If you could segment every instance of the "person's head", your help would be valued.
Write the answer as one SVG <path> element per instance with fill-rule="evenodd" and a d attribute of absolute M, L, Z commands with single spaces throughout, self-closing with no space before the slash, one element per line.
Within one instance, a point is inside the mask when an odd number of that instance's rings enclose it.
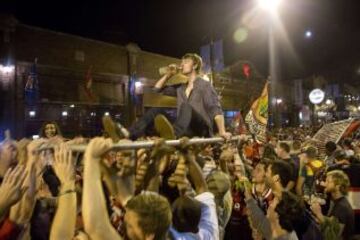
<path fill-rule="evenodd" d="M 218 204 L 222 204 L 223 199 L 226 193 L 230 190 L 231 186 L 231 183 L 229 175 L 220 170 L 213 170 L 206 178 L 206 182 L 208 186 L 209 191 L 213 194 L 215 198 L 215 202 Z"/>
<path fill-rule="evenodd" d="M 301 141 L 297 140 L 294 140 L 292 144 L 292 148 L 294 152 L 297 152 L 301 150 Z"/>
<path fill-rule="evenodd" d="M 336 150 L 334 153 L 335 163 L 340 163 L 344 160 L 348 160 L 347 159 L 346 153 L 342 150 Z"/>
<path fill-rule="evenodd" d="M 269 143 L 274 147 L 276 147 L 277 146 L 278 138 L 274 136 L 271 136 L 270 139 Z"/>
<path fill-rule="evenodd" d="M 181 66 L 182 70 L 182 73 L 185 75 L 189 75 L 193 73 L 199 74 L 201 72 L 202 66 L 202 60 L 200 56 L 194 53 L 186 53 L 182 58 Z"/>
<path fill-rule="evenodd" d="M 335 170 L 328 172 L 326 176 L 325 188 L 325 192 L 328 193 L 340 192 L 343 195 L 347 195 L 350 184 L 349 178 L 348 177 L 343 171 L 339 170 Z"/>
<path fill-rule="evenodd" d="M 292 171 L 291 167 L 287 162 L 283 161 L 278 161 L 278 160 L 269 164 L 269 165 L 266 170 L 265 181 L 265 182 L 269 187 L 273 187 L 278 183 L 284 188 L 286 187 L 292 176 Z"/>
<path fill-rule="evenodd" d="M 46 138 L 50 138 L 56 136 L 62 136 L 60 129 L 57 123 L 53 121 L 47 121 L 49 122 L 44 122 L 40 130 L 40 137 Z"/>
<path fill-rule="evenodd" d="M 264 150 L 262 155 L 261 158 L 265 158 L 269 159 L 276 160 L 277 156 L 276 158 L 276 153 L 273 146 L 269 144 L 267 144 L 264 146 Z"/>
<path fill-rule="evenodd" d="M 283 142 L 280 142 L 277 146 L 275 150 L 278 157 L 283 159 L 288 157 L 290 152 L 290 147 L 287 143 Z"/>
<path fill-rule="evenodd" d="M 283 191 L 281 195 L 281 199 L 275 197 L 271 203 L 267 211 L 267 217 L 270 221 L 272 223 L 276 225 L 280 225 L 281 228 L 288 232 L 293 231 L 295 225 L 303 214 L 304 208 L 302 203 L 299 197 L 292 193 L 287 191 Z"/>
<path fill-rule="evenodd" d="M 126 206 L 126 213 L 124 218 L 126 229 L 126 234 L 130 240 L 162 240 L 166 239 L 167 232 L 171 224 L 172 214 L 170 205 L 166 198 L 159 195 L 155 193 L 146 193 L 137 195 L 130 200 L 129 201 Z"/>
<path fill-rule="evenodd" d="M 270 163 L 266 160 L 262 159 L 261 161 L 257 163 L 252 173 L 252 182 L 255 184 L 261 184 L 265 182 L 265 178 L 266 170 L 269 164 Z"/>
<path fill-rule="evenodd" d="M 345 150 L 352 149 L 352 140 L 350 139 L 344 139 L 342 145 Z"/>
<path fill-rule="evenodd" d="M 201 203 L 198 201 L 188 196 L 179 196 L 174 202 L 172 206 L 173 220 L 173 227 L 179 232 L 188 232 L 197 233 L 199 229 L 198 230 L 198 225 L 200 221 L 201 213 Z"/>
<path fill-rule="evenodd" d="M 304 160 L 302 161 L 307 162 L 311 160 L 316 159 L 318 152 L 317 148 L 312 146 L 310 146 L 308 147 L 302 151 L 300 155 L 299 154 L 300 160 Z"/>
<path fill-rule="evenodd" d="M 336 142 L 335 144 L 333 141 L 328 141 L 325 145 L 325 152 L 327 156 L 329 156 L 333 154 L 337 148 Z"/>

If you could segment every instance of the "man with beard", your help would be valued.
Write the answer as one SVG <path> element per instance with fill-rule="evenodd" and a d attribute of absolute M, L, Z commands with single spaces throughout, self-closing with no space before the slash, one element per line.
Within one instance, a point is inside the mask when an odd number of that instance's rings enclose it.
<path fill-rule="evenodd" d="M 343 239 L 351 239 L 354 232 L 354 213 L 350 204 L 346 197 L 350 184 L 349 178 L 343 171 L 339 170 L 335 170 L 327 173 L 325 185 L 325 192 L 331 195 L 331 203 L 330 208 L 326 216 L 323 215 L 320 205 L 316 202 L 312 204 L 311 209 L 314 214 L 318 220 L 323 229 L 327 229 L 324 226 L 331 224 L 333 232 L 335 231 L 336 222 L 340 223 L 340 226 L 343 227 L 342 236 Z"/>

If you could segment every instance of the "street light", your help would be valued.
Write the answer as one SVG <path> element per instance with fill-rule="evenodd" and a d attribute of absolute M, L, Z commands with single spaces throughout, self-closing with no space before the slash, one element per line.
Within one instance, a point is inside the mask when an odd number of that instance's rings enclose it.
<path fill-rule="evenodd" d="M 138 81 L 136 81 L 135 84 L 135 88 L 139 88 L 142 87 L 142 82 Z"/>
<path fill-rule="evenodd" d="M 31 117 L 35 117 L 36 116 L 36 112 L 34 111 L 29 111 L 29 116 Z"/>
<path fill-rule="evenodd" d="M 308 29 L 305 33 L 305 37 L 307 38 L 311 38 L 312 36 L 312 32 L 309 30 Z"/>
<path fill-rule="evenodd" d="M 266 11 L 273 13 L 276 12 L 277 8 L 278 8 L 281 2 L 281 0 L 258 0 L 258 5 L 263 9 Z"/>
<path fill-rule="evenodd" d="M 268 41 L 269 47 L 269 79 L 271 79 L 270 84 L 269 98 L 272 99 L 277 93 L 278 76 L 277 75 L 277 61 L 279 60 L 277 56 L 274 28 L 281 25 L 280 19 L 277 15 L 277 11 L 281 4 L 282 0 L 257 0 L 257 7 L 262 10 L 267 12 L 269 26 L 268 24 L 269 43 Z M 269 110 L 268 108 L 270 118 L 275 120 L 275 125 L 276 127 L 278 122 L 277 120 L 278 118 L 277 113 L 278 115 L 277 105 L 282 103 L 282 98 L 279 103 L 275 97 L 275 105 L 271 104 Z"/>

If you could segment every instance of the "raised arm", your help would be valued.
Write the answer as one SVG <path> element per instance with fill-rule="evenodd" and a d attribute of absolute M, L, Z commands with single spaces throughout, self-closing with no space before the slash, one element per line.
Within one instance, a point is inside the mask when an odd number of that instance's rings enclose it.
<path fill-rule="evenodd" d="M 208 190 L 207 184 L 202 173 L 202 171 L 195 159 L 195 154 L 194 156 L 193 152 L 189 151 L 187 155 L 187 163 L 189 171 L 189 175 L 191 180 L 194 185 L 196 193 L 199 194 L 209 191 Z"/>
<path fill-rule="evenodd" d="M 19 201 L 26 190 L 22 188 L 22 186 L 26 176 L 24 173 L 24 167 L 22 166 L 18 166 L 13 169 L 8 169 L 3 179 L 3 181 L 1 185 L 0 186 L 0 222 L 1 222 L 8 212 L 11 206 L 12 206 Z"/>
<path fill-rule="evenodd" d="M 84 172 L 84 180 L 82 204 L 82 210 L 85 232 L 94 240 L 103 240 L 112 239 L 110 240 L 122 239 L 112 226 L 108 215 L 107 214 L 106 204 L 101 180 L 100 163 L 103 154 L 109 150 L 112 144 L 110 139 L 105 140 L 104 138 L 93 138 L 89 144 L 85 152 L 84 161 L 85 161 Z"/>
<path fill-rule="evenodd" d="M 54 219 L 52 225 L 50 235 L 50 240 L 72 239 L 75 233 L 76 217 L 76 213 L 77 201 L 75 187 L 75 165 L 72 153 L 65 145 L 66 144 L 62 144 L 55 148 L 54 161 L 53 167 L 55 172 L 61 183 L 60 192 L 58 198 L 58 205 Z"/>
<path fill-rule="evenodd" d="M 176 74 L 177 68 L 178 67 L 174 64 L 172 64 L 168 66 L 168 70 L 156 83 L 154 87 L 156 89 L 162 89 L 167 80 L 175 74 Z"/>

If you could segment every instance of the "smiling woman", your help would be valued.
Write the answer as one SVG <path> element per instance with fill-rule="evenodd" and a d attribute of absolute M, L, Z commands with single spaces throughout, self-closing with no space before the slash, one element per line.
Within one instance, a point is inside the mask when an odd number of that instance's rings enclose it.
<path fill-rule="evenodd" d="M 43 123 L 43 124 L 40 130 L 40 137 L 46 138 L 50 138 L 56 136 L 62 136 L 60 128 L 56 122 L 50 121 Z"/>

